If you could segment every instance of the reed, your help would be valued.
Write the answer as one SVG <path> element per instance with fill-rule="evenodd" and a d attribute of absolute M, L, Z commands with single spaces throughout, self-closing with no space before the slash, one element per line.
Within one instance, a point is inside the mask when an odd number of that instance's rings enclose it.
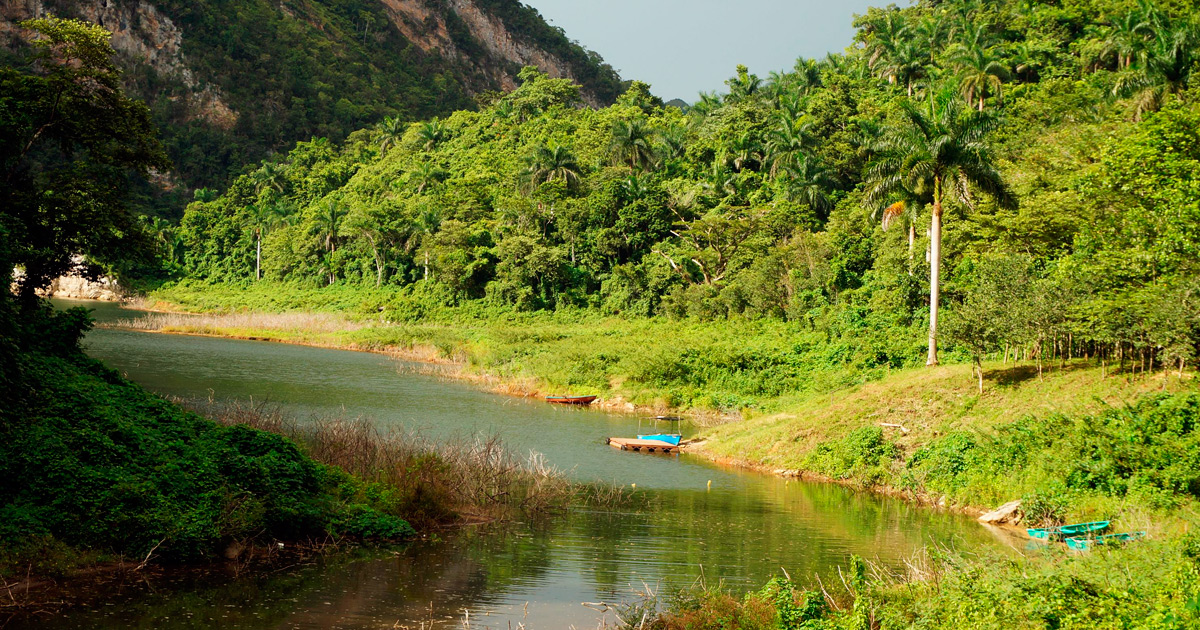
<path fill-rule="evenodd" d="M 514 514 L 536 517 L 563 511 L 577 497 L 606 497 L 610 504 L 614 493 L 596 486 L 571 483 L 560 470 L 548 464 L 540 453 L 532 452 L 522 458 L 506 447 L 500 437 L 479 435 L 435 442 L 412 432 L 382 428 L 366 417 L 317 417 L 302 422 L 272 404 L 215 401 L 211 400 L 178 400 L 174 401 L 223 425 L 241 425 L 289 437 L 317 461 L 342 470 L 387 494 L 396 512 L 421 529 L 438 528 L 468 522 L 500 520 Z"/>
<path fill-rule="evenodd" d="M 150 331 L 229 335 L 233 331 L 278 331 L 315 334 L 353 331 L 363 328 L 363 324 L 352 321 L 338 314 L 317 312 L 297 312 L 275 313 L 253 312 L 237 312 L 220 314 L 150 313 L 135 318 L 123 319 L 104 325 L 108 327 Z"/>

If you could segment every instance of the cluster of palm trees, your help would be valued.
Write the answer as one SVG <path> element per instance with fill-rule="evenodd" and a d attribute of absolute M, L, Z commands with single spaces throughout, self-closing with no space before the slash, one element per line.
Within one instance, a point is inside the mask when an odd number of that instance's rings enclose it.
<path fill-rule="evenodd" d="M 1014 69 L 1019 66 L 1022 70 L 1017 76 L 1031 77 L 1030 71 L 1036 66 L 1037 49 L 1027 45 L 1019 51 L 999 44 L 992 25 L 978 21 L 973 3 L 962 3 L 946 14 L 930 13 L 915 19 L 900 11 L 890 10 L 868 16 L 863 25 L 867 50 L 867 66 L 876 76 L 904 89 L 909 97 L 949 78 L 957 78 L 963 97 L 981 112 L 990 96 L 1000 97 L 1003 84 L 1014 77 Z"/>
<path fill-rule="evenodd" d="M 1193 15 L 1173 18 L 1147 0 L 1141 0 L 1138 8 L 1115 20 L 1103 30 L 1102 44 L 1092 59 L 1092 67 L 1109 62 L 1119 73 L 1112 93 L 1117 96 L 1134 96 L 1135 116 L 1140 119 L 1144 113 L 1160 109 L 1168 96 L 1177 95 L 1189 87 L 1191 75 L 1200 61 L 1200 21 Z"/>

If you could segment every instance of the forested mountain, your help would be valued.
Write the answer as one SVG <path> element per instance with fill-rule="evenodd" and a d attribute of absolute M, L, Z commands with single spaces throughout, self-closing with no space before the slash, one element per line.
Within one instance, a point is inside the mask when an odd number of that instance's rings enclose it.
<path fill-rule="evenodd" d="M 570 41 L 561 30 L 548 25 L 536 11 L 515 0 L 215 0 L 195 1 L 5 0 L 0 3 L 0 51 L 0 61 L 20 68 L 29 52 L 18 20 L 50 14 L 94 21 L 112 32 L 127 92 L 148 102 L 175 169 L 153 185 L 143 185 L 145 207 L 179 211 L 196 188 L 223 187 L 246 166 L 315 136 L 340 143 L 351 131 L 392 117 L 408 122 L 475 106 L 474 97 L 514 87 L 516 74 L 524 65 L 535 65 L 554 76 L 569 77 L 583 85 L 584 99 L 595 105 L 611 103 L 622 88 L 616 73 L 595 54 Z M 180 199 L 158 199 L 165 192 Z"/>
<path fill-rule="evenodd" d="M 1097 354 L 1124 362 L 1132 356 L 1147 370 L 1195 360 L 1200 328 L 1196 261 L 1200 255 L 1200 107 L 1193 79 L 1200 56 L 1200 28 L 1185 3 L 1107 0 L 1045 2 L 959 0 L 871 10 L 856 20 L 857 34 L 848 52 L 819 60 L 799 59 L 792 71 L 760 77 L 740 67 L 723 94 L 704 94 L 687 113 L 663 105 L 637 82 L 608 109 L 581 108 L 577 85 L 526 69 L 521 87 L 484 107 L 404 127 L 370 127 L 339 143 L 317 139 L 239 179 L 222 196 L 201 198 L 189 207 L 180 228 L 160 233 L 178 274 L 224 282 L 284 281 L 312 285 L 347 284 L 406 288 L 386 309 L 402 317 L 412 300 L 483 301 L 523 309 L 586 307 L 637 316 L 783 318 L 826 334 L 834 360 L 869 366 L 937 362 L 936 344 L 922 340 L 936 332 L 937 305 L 949 306 L 942 327 L 965 357 L 1017 347 L 1027 357 Z"/>

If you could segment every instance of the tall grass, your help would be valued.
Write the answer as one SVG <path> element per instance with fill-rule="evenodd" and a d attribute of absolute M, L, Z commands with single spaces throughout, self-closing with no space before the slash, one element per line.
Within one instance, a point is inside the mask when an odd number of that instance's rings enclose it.
<path fill-rule="evenodd" d="M 440 528 L 464 523 L 500 520 L 516 515 L 539 517 L 560 513 L 576 502 L 605 508 L 629 504 L 632 498 L 624 489 L 605 483 L 574 483 L 535 450 L 522 457 L 510 450 L 499 437 L 479 435 L 434 441 L 412 432 L 380 427 L 368 417 L 317 417 L 302 422 L 273 405 L 195 399 L 174 401 L 223 425 L 243 425 L 290 438 L 315 460 L 343 470 L 368 484 L 418 529 Z"/>
<path fill-rule="evenodd" d="M 364 324 L 352 321 L 341 315 L 329 313 L 304 313 L 298 312 L 276 313 L 245 312 L 217 314 L 160 313 L 151 313 L 135 318 L 121 319 L 107 326 L 138 330 L 211 334 L 226 334 L 230 331 L 245 330 L 299 331 L 311 333 L 327 333 L 360 330 Z"/>

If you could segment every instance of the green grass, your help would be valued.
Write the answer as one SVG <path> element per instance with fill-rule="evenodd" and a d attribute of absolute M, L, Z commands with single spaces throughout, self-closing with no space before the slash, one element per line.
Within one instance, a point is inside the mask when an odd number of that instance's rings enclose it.
<path fill-rule="evenodd" d="M 187 284 L 156 291 L 145 301 L 148 308 L 208 313 L 212 316 L 198 319 L 154 318 L 134 325 L 171 332 L 203 333 L 375 350 L 394 349 L 462 363 L 468 371 L 528 392 L 564 392 L 593 394 L 646 407 L 727 413 L 775 411 L 800 395 L 830 391 L 879 379 L 919 355 L 920 331 L 848 328 L 835 337 L 804 324 L 765 319 L 708 321 L 610 317 L 580 309 L 528 313 L 480 305 L 448 306 L 443 296 L 415 294 L 411 289 L 305 288 L 263 282 L 249 287 Z M 311 321 L 314 312 L 341 317 L 342 326 L 330 328 L 327 320 Z"/>

